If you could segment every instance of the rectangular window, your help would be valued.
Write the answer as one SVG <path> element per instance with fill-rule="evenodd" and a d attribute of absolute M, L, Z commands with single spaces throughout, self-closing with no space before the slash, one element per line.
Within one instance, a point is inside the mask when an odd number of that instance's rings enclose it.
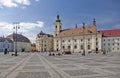
<path fill-rule="evenodd" d="M 116 44 L 119 46 L 119 43 Z"/>
<path fill-rule="evenodd" d="M 105 42 L 105 39 L 104 40 Z"/>
<path fill-rule="evenodd" d="M 78 40 L 74 39 L 75 42 Z"/>
<path fill-rule="evenodd" d="M 81 39 L 81 43 L 83 40 L 84 39 Z"/>
<path fill-rule="evenodd" d="M 114 42 L 113 45 L 114 47 Z"/>
<path fill-rule="evenodd" d="M 67 41 L 70 42 L 70 40 Z"/>
<path fill-rule="evenodd" d="M 74 48 L 77 49 L 77 45 L 75 45 Z"/>
<path fill-rule="evenodd" d="M 90 41 L 89 37 L 88 40 L 89 41 Z"/>
<path fill-rule="evenodd" d="M 105 47 L 105 42 L 104 45 Z"/>
<path fill-rule="evenodd" d="M 90 49 L 90 45 L 88 45 L 88 51 Z"/>

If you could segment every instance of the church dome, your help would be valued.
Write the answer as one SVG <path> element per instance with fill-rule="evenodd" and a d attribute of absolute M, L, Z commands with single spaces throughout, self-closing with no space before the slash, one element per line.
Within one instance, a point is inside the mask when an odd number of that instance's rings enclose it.
<path fill-rule="evenodd" d="M 29 39 L 26 37 L 20 34 L 16 34 L 14 33 L 7 36 L 7 38 L 9 38 L 13 40 L 14 42 L 16 39 L 16 35 L 17 37 L 17 42 L 24 42 L 31 43 Z"/>

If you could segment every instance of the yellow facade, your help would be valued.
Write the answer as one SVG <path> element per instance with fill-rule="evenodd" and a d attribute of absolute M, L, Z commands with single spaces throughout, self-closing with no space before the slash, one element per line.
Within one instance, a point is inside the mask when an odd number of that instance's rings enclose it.
<path fill-rule="evenodd" d="M 36 39 L 36 50 L 42 52 L 47 52 L 45 51 L 49 52 L 47 51 L 53 51 L 53 36 L 49 34 L 46 34 L 41 31 L 37 36 Z"/>

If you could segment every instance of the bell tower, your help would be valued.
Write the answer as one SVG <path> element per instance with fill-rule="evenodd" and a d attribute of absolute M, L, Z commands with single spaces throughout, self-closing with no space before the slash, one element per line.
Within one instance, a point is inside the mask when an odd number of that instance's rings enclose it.
<path fill-rule="evenodd" d="M 59 34 L 62 29 L 62 24 L 58 14 L 55 22 L 54 25 L 54 37 L 55 37 Z"/>

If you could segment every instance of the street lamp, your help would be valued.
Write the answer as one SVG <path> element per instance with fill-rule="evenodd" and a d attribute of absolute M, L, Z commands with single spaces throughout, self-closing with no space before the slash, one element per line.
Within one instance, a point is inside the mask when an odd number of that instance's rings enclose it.
<path fill-rule="evenodd" d="M 85 56 L 85 30 L 84 32 L 85 28 L 85 23 L 83 21 L 83 51 L 82 56 Z"/>
<path fill-rule="evenodd" d="M 21 23 L 17 22 L 14 22 L 13 25 L 14 25 L 13 29 L 15 29 L 15 54 L 13 55 L 17 56 L 18 55 L 17 52 L 17 29 L 20 29 L 19 24 Z M 13 37 L 14 39 L 14 36 Z"/>

